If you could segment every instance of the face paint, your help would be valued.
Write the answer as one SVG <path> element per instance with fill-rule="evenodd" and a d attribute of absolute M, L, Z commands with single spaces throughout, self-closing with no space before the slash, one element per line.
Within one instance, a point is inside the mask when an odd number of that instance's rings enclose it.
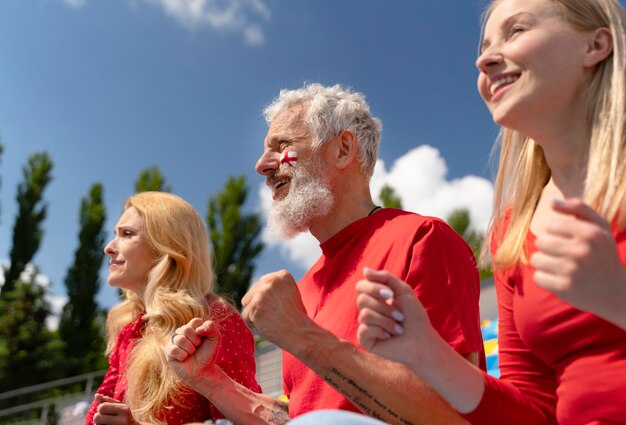
<path fill-rule="evenodd" d="M 285 168 L 291 167 L 295 167 L 295 165 L 298 159 L 297 154 L 296 152 L 292 151 L 284 151 L 281 156 L 280 161 L 281 165 Z"/>

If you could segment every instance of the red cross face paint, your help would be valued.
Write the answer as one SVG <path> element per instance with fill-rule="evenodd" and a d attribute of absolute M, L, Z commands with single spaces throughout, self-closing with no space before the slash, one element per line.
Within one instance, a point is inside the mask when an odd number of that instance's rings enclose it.
<path fill-rule="evenodd" d="M 291 167 L 295 167 L 295 165 L 298 159 L 297 154 L 296 152 L 292 151 L 284 151 L 281 156 L 280 161 L 281 165 L 285 168 Z"/>

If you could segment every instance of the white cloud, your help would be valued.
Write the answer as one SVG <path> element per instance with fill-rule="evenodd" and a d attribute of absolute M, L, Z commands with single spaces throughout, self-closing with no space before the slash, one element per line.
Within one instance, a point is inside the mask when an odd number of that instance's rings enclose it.
<path fill-rule="evenodd" d="M 85 5 L 86 1 L 87 0 L 63 0 L 63 2 L 71 7 L 75 8 L 79 8 Z"/>
<path fill-rule="evenodd" d="M 143 1 L 161 7 L 166 14 L 172 17 L 186 27 L 191 28 L 209 27 L 219 31 L 241 33 L 246 43 L 252 46 L 262 45 L 265 40 L 261 27 L 255 22 L 259 20 L 268 21 L 271 16 L 270 10 L 262 0 L 141 0 Z"/>
<path fill-rule="evenodd" d="M 493 191 L 493 184 L 488 180 L 480 177 L 469 175 L 458 179 L 446 180 L 447 168 L 444 160 L 437 149 L 427 145 L 422 145 L 408 152 L 393 163 L 390 170 L 386 169 L 384 161 L 378 160 L 370 186 L 376 202 L 382 187 L 386 184 L 390 185 L 400 197 L 405 210 L 438 217 L 445 219 L 450 212 L 457 208 L 465 208 L 469 210 L 472 229 L 483 231 L 487 229 L 491 214 Z M 265 228 L 262 234 L 263 241 L 269 246 L 277 246 L 283 255 L 306 270 L 317 260 L 321 252 L 317 240 L 307 232 L 287 241 L 279 240 Z M 270 189 L 264 183 L 259 191 L 262 212 L 266 217 L 272 202 Z"/>
<path fill-rule="evenodd" d="M 46 320 L 46 325 L 48 329 L 53 330 L 57 330 L 59 323 L 61 314 L 65 305 L 68 301 L 68 296 L 60 296 L 48 294 L 44 298 L 50 307 L 51 313 Z"/>
<path fill-rule="evenodd" d="M 437 149 L 427 145 L 423 145 L 413 149 L 395 161 L 388 172 L 383 161 L 378 161 L 371 184 L 373 195 L 376 199 L 384 183 L 390 185 L 402 199 L 404 209 L 426 215 L 431 215 L 445 219 L 455 208 L 468 208 L 473 229 L 484 231 L 487 227 L 491 216 L 493 193 L 493 184 L 485 178 L 470 175 L 452 180 L 446 180 L 447 168 L 446 163 Z"/>
<path fill-rule="evenodd" d="M 186 28 L 193 29 L 207 27 L 218 31 L 241 34 L 246 44 L 252 46 L 259 46 L 265 44 L 265 37 L 259 22 L 267 22 L 271 17 L 271 11 L 263 0 L 129 0 L 132 7 L 136 7 L 141 1 L 161 8 L 165 14 L 173 18 Z M 61 0 L 72 8 L 78 8 L 86 5 L 86 0 Z"/>
<path fill-rule="evenodd" d="M 29 263 L 25 267 L 24 271 L 20 275 L 20 279 L 24 282 L 32 282 L 44 288 L 45 290 L 44 300 L 49 304 L 51 314 L 46 319 L 46 327 L 51 330 L 56 330 L 59 324 L 60 318 L 63 308 L 68 301 L 68 297 L 55 295 L 50 294 L 50 281 L 49 277 L 38 272 L 36 267 Z M 6 260 L 0 260 L 0 288 L 4 283 L 4 270 L 8 269 L 10 265 L 10 262 Z"/>

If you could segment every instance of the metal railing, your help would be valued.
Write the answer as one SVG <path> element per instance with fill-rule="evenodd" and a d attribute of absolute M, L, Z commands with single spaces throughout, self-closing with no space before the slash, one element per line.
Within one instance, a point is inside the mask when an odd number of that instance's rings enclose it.
<path fill-rule="evenodd" d="M 6 408 L 0 410 L 0 421 L 14 415 L 21 414 L 35 410 L 41 409 L 39 423 L 45 424 L 52 405 L 58 408 L 66 407 L 76 403 L 82 400 L 89 400 L 93 397 L 94 385 L 94 381 L 104 375 L 106 371 L 102 370 L 85 374 L 21 388 L 5 392 L 0 394 L 0 401 L 5 400 L 28 394 L 32 394 L 81 382 L 85 381 L 84 390 L 54 397 L 50 397 L 42 400 L 26 403 Z"/>

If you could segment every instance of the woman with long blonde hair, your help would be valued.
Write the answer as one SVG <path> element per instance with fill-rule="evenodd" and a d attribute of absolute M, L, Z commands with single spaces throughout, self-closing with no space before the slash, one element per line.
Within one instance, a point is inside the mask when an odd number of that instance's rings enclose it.
<path fill-rule="evenodd" d="M 487 375 L 459 357 L 433 331 L 423 307 L 405 284 L 386 272 L 367 270 L 363 281 L 358 283 L 360 315 L 359 339 L 364 348 L 407 365 L 435 389 L 472 424 L 626 424 L 626 59 L 626 16 L 619 0 L 494 0 L 488 7 L 478 64 L 478 88 L 496 123 L 502 126 L 500 138 L 500 161 L 495 190 L 495 207 L 487 251 L 491 248 L 498 302 L 500 379 Z M 402 312 L 402 323 L 393 318 L 392 313 Z"/>
<path fill-rule="evenodd" d="M 105 253 L 110 257 L 108 283 L 123 290 L 126 299 L 110 310 L 107 320 L 109 367 L 86 419 L 87 424 L 153 423 L 174 424 L 206 421 L 224 417 L 220 411 L 224 407 L 203 397 L 186 386 L 170 368 L 163 350 L 167 343 L 176 337 L 175 330 L 196 316 L 212 320 L 214 337 L 221 339 L 217 363 L 225 372 L 238 382 L 256 392 L 261 391 L 255 379 L 254 343 L 252 335 L 236 311 L 212 291 L 213 277 L 207 232 L 202 219 L 192 206 L 177 196 L 161 192 L 143 192 L 129 198 L 115 229 L 115 236 L 105 249 Z"/>

